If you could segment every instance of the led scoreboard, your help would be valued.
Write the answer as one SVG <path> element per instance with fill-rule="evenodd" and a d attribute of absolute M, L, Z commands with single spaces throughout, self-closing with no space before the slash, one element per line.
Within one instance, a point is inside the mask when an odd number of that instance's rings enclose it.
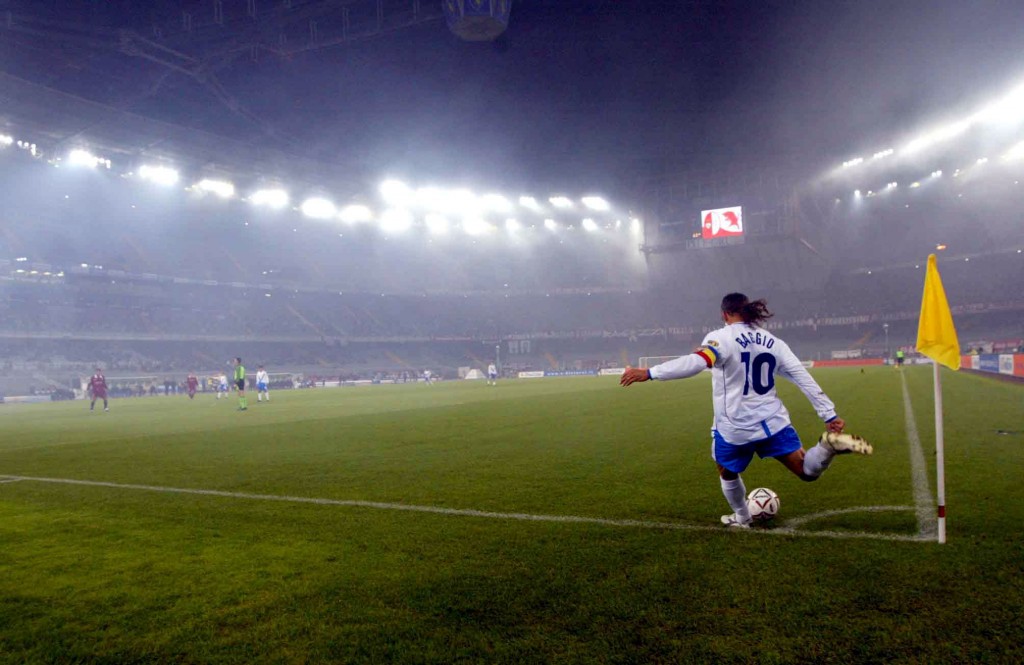
<path fill-rule="evenodd" d="M 743 227 L 742 206 L 731 207 L 702 211 L 701 215 L 702 225 L 701 239 L 714 239 L 741 236 L 743 235 Z"/>

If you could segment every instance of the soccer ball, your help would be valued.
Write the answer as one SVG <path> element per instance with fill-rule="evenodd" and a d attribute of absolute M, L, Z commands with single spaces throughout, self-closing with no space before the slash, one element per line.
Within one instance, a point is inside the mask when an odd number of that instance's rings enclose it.
<path fill-rule="evenodd" d="M 780 500 L 777 494 L 773 491 L 767 488 L 757 488 L 750 492 L 747 499 L 748 509 L 753 520 L 763 522 L 770 520 L 778 513 L 780 506 Z"/>

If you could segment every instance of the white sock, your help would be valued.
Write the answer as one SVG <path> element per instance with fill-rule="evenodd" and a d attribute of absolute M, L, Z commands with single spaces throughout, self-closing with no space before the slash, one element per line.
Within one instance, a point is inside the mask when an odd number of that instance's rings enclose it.
<path fill-rule="evenodd" d="M 747 506 L 745 486 L 741 477 L 732 480 L 720 479 L 723 494 L 735 514 L 737 514 L 742 521 L 747 522 L 751 521 L 751 517 Z"/>
<path fill-rule="evenodd" d="M 811 477 L 819 477 L 829 467 L 835 455 L 831 449 L 824 447 L 819 443 L 814 446 L 805 453 L 803 464 L 804 474 Z"/>

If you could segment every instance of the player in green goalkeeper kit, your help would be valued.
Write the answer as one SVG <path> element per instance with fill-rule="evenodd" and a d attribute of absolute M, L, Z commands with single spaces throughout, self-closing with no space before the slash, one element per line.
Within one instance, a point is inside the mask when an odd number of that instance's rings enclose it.
<path fill-rule="evenodd" d="M 247 410 L 247 399 L 245 395 L 245 369 L 239 356 L 234 359 L 235 370 L 234 368 L 234 380 L 238 393 L 239 405 L 238 410 L 243 411 Z"/>

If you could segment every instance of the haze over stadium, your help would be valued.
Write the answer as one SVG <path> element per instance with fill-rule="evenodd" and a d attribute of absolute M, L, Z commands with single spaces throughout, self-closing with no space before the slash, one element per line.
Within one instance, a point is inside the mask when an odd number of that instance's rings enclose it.
<path fill-rule="evenodd" d="M 1021 470 L 1021 388 L 986 376 L 1024 377 L 1024 130 L 1024 24 L 1014 3 L 686 2 L 435 0 L 0 0 L 0 391 L 8 417 L 0 452 L 0 539 L 14 542 L 0 620 L 0 662 L 63 660 L 744 661 L 806 662 L 831 653 L 840 661 L 1015 662 L 1021 655 L 1019 559 L 1020 509 L 1005 506 Z M 702 347 L 723 321 L 722 297 L 735 291 L 766 300 L 773 316 L 762 324 L 809 367 L 851 429 L 876 444 L 874 459 L 839 462 L 827 481 L 806 487 L 772 469 L 746 472 L 782 497 L 777 525 L 749 538 L 716 528 L 722 501 L 707 458 L 708 390 L 677 384 L 620 390 L 608 376 L 649 368 Z M 937 254 L 967 371 L 950 376 L 948 403 L 951 490 L 965 514 L 943 560 L 924 551 L 935 532 L 929 436 L 926 361 L 915 349 L 928 254 Z M 910 636 L 894 637 L 877 607 L 891 601 L 905 614 L 925 570 L 961 592 L 962 613 L 929 596 Z M 781 580 L 791 564 L 806 570 L 805 597 L 780 615 L 809 627 L 791 636 L 749 611 L 795 591 Z M 769 570 L 776 586 L 736 592 L 734 576 L 705 566 L 720 557 Z M 129 569 L 125 590 L 145 618 L 95 608 L 114 601 L 86 581 L 115 579 Z M 898 547 L 906 576 L 871 581 L 872 601 L 829 571 L 867 579 L 888 563 L 885 547 Z M 823 425 L 791 387 L 779 387 L 809 448 Z M 57 584 L 55 569 L 80 546 L 91 571 Z M 68 589 L 71 600 L 30 626 L 19 607 L 49 606 Z M 1006 580 L 972 589 L 946 572 L 957 568 Z M 45 554 L 61 513 L 72 523 L 52 560 Z M 166 631 L 187 616 L 224 629 Z M 854 618 L 848 626 L 825 625 L 831 606 Z M 240 384 L 258 397 L 238 400 L 220 398 Z M 239 551 L 259 562 L 259 572 L 239 570 Z M 182 521 L 159 520 L 187 498 Z M 262 536 L 282 550 L 246 549 Z M 368 534 L 358 546 L 344 538 L 359 528 Z M 146 570 L 169 565 L 159 584 Z M 263 606 L 243 606 L 261 588 Z"/>

